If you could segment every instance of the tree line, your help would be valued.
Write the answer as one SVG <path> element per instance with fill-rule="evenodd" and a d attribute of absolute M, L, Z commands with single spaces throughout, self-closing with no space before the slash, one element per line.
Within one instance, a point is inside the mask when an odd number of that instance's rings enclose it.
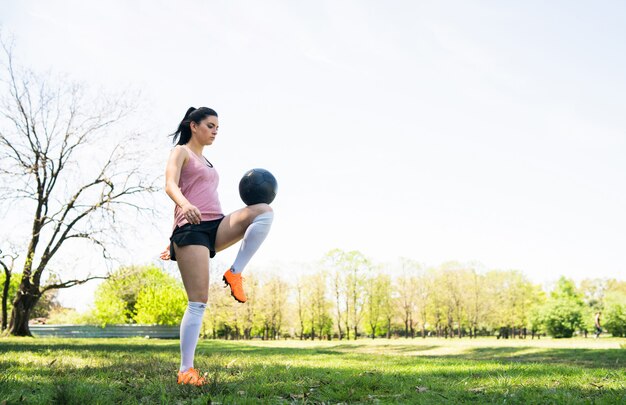
<path fill-rule="evenodd" d="M 265 275 L 260 271 L 247 271 L 245 285 L 249 301 L 243 305 L 235 302 L 219 282 L 211 284 L 208 309 L 205 315 L 202 334 L 209 338 L 238 339 L 262 338 L 333 339 L 420 337 L 470 338 L 495 335 L 499 338 L 533 338 L 542 336 L 569 337 L 578 334 L 585 336 L 594 329 L 594 314 L 602 312 L 602 324 L 613 336 L 626 336 L 626 282 L 617 280 L 585 279 L 577 285 L 571 280 L 561 277 L 549 292 L 530 281 L 522 272 L 513 270 L 478 270 L 473 265 L 451 262 L 427 269 L 411 259 L 401 259 L 399 269 L 392 274 L 379 264 L 375 264 L 361 252 L 335 249 L 329 252 L 309 271 L 291 282 L 276 274 Z M 101 284 L 96 293 L 93 310 L 87 314 L 70 316 L 66 310 L 52 310 L 50 322 L 67 321 L 102 325 L 127 323 L 176 325 L 180 322 L 186 306 L 186 297 L 179 279 L 154 266 L 123 267 Z"/>

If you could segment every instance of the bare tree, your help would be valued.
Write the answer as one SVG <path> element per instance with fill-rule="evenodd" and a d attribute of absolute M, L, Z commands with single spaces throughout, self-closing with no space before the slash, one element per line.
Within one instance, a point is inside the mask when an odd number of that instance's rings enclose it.
<path fill-rule="evenodd" d="M 86 86 L 40 75 L 17 67 L 13 61 L 11 48 L 1 40 L 3 51 L 3 68 L 0 72 L 0 158 L 0 177 L 4 177 L 0 197 L 4 203 L 19 202 L 21 211 L 32 210 L 29 241 L 23 255 L 24 261 L 21 282 L 13 304 L 9 334 L 22 336 L 30 334 L 28 324 L 30 313 L 44 292 L 53 289 L 68 288 L 101 277 L 91 276 L 61 280 L 46 285 L 42 284 L 42 277 L 55 256 L 68 241 L 86 241 L 100 249 L 105 259 L 111 259 L 110 248 L 119 238 L 120 208 L 124 207 L 143 212 L 150 209 L 140 202 L 139 198 L 157 190 L 155 179 L 141 173 L 141 161 L 131 150 L 138 135 L 119 136 L 121 122 L 133 109 L 126 102 L 128 95 L 121 95 L 112 99 L 102 95 L 89 97 Z"/>

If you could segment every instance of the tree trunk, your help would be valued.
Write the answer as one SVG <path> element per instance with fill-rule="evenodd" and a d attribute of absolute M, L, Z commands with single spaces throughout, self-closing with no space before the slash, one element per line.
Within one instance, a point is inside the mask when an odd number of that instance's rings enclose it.
<path fill-rule="evenodd" d="M 11 273 L 5 269 L 5 280 L 3 288 L 2 301 L 2 323 L 1 330 L 4 331 L 7 327 L 8 310 L 7 305 L 8 296 L 11 278 Z"/>
<path fill-rule="evenodd" d="M 343 333 L 341 325 L 341 320 L 342 319 L 338 318 L 337 327 L 338 325 L 338 336 L 339 340 L 342 340 L 343 336 Z"/>
<path fill-rule="evenodd" d="M 388 338 L 386 339 L 390 339 L 391 335 L 391 321 L 389 317 L 387 320 L 388 321 L 387 324 L 388 324 L 386 337 Z"/>
<path fill-rule="evenodd" d="M 37 288 L 30 286 L 25 288 L 27 292 L 20 294 L 19 292 L 13 303 L 13 307 L 9 329 L 9 334 L 16 336 L 33 336 L 30 332 L 28 323 L 30 318 L 30 313 L 37 303 L 41 295 Z M 20 285 L 20 287 L 20 292 L 22 289 Z"/>
<path fill-rule="evenodd" d="M 349 319 L 350 311 L 350 301 L 348 295 L 346 292 L 345 297 L 346 308 L 345 315 L 346 313 L 345 320 L 345 325 L 344 323 L 345 328 L 345 332 L 346 340 L 350 340 L 350 323 Z"/>
<path fill-rule="evenodd" d="M 342 318 L 341 320 L 340 299 L 339 289 L 337 285 L 335 287 L 336 297 L 337 317 L 337 321 L 338 331 L 339 335 L 338 336 L 341 341 L 343 337 L 343 333 L 341 324 Z"/>

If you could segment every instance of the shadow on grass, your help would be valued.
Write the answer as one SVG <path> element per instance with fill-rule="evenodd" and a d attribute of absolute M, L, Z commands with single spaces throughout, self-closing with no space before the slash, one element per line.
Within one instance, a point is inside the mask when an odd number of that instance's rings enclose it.
<path fill-rule="evenodd" d="M 346 343 L 342 344 L 337 344 L 328 347 L 342 352 L 359 351 L 370 352 L 375 352 L 379 354 L 390 354 L 394 355 L 400 353 L 412 353 L 432 350 L 441 347 L 441 345 L 409 345 L 387 344 L 379 344 L 373 345 L 365 344 Z"/>
<path fill-rule="evenodd" d="M 0 339 L 0 353 L 3 351 L 26 352 L 33 352 L 37 353 L 49 350 L 56 351 L 68 350 L 77 351 L 88 351 L 109 352 L 128 351 L 129 349 L 150 352 L 160 352 L 164 350 L 178 350 L 179 344 L 178 340 L 158 340 L 134 339 L 87 339 L 83 338 L 75 339 L 67 339 L 57 338 L 53 339 L 27 338 L 19 338 L 21 339 L 4 340 Z"/>
<path fill-rule="evenodd" d="M 165 340 L 122 340 L 118 341 L 106 339 L 99 339 L 95 342 L 91 339 L 75 339 L 70 341 L 60 339 L 55 341 L 37 340 L 0 341 L 0 353 L 9 351 L 16 352 L 31 352 L 36 353 L 62 351 L 66 350 L 74 352 L 105 353 L 134 352 L 157 353 L 169 352 L 177 354 L 180 352 L 179 341 Z M 218 350 L 224 353 L 244 353 L 262 355 L 288 355 L 310 356 L 323 354 L 332 355 L 339 355 L 347 352 L 334 350 L 323 346 L 315 346 L 304 348 L 276 347 L 262 347 L 248 344 L 244 341 L 200 340 L 199 347 L 211 350 Z"/>
<path fill-rule="evenodd" d="M 488 347 L 482 347 L 478 348 L 466 348 L 462 354 L 450 355 L 428 356 L 432 358 L 458 358 L 470 360 L 488 360 L 500 362 L 513 362 L 558 364 L 589 368 L 623 369 L 626 365 L 626 351 L 619 349 L 593 349 L 571 348 L 548 348 L 526 347 L 504 347 L 500 348 Z"/>

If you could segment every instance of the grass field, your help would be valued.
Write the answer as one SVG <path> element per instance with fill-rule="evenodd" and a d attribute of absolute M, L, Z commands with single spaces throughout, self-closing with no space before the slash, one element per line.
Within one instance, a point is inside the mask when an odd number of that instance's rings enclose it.
<path fill-rule="evenodd" d="M 207 373 L 210 383 L 203 387 L 177 386 L 175 379 L 179 358 L 178 341 L 137 339 L 84 339 L 0 338 L 0 404 L 27 403 L 95 404 L 100 403 L 222 404 L 281 403 L 424 403 L 573 404 L 577 403 L 626 404 L 626 339 L 514 340 L 479 339 L 445 340 L 441 339 L 333 341 L 329 342 L 291 341 L 200 341 L 196 358 L 196 367 Z"/>

